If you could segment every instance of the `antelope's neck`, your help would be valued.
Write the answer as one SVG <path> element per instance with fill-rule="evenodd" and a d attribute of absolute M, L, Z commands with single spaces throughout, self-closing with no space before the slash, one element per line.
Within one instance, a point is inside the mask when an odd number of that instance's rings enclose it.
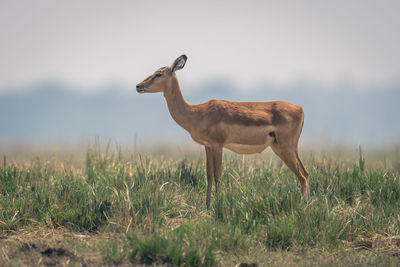
<path fill-rule="evenodd" d="M 174 77 L 171 82 L 170 86 L 164 90 L 164 96 L 167 102 L 168 108 L 171 115 L 176 122 L 187 131 L 190 131 L 191 127 L 191 123 L 193 123 L 194 112 L 192 106 L 185 101 L 182 95 L 178 81 L 176 77 Z"/>

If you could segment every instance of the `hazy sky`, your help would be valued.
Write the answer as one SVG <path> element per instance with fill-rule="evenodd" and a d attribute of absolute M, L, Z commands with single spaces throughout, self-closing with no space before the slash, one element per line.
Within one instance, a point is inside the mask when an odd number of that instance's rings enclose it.
<path fill-rule="evenodd" d="M 337 0 L 333 1 L 179 1 L 107 1 L 1 0 L 0 5 L 0 90 L 9 87 L 28 85 L 45 80 L 59 80 L 85 87 L 94 87 L 109 83 L 121 83 L 126 86 L 133 86 L 159 67 L 171 64 L 176 57 L 184 53 L 188 55 L 188 62 L 179 76 L 181 83 L 192 84 L 218 78 L 226 78 L 245 86 L 250 86 L 263 81 L 286 83 L 308 80 L 329 84 L 344 80 L 360 84 L 389 83 L 400 79 L 400 1 Z"/>

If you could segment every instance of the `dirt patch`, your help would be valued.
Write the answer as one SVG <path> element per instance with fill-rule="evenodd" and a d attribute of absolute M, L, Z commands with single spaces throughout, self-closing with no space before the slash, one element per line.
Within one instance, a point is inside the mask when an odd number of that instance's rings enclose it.
<path fill-rule="evenodd" d="M 62 247 L 58 247 L 54 248 L 44 243 L 39 244 L 34 242 L 23 242 L 19 248 L 19 252 L 24 254 L 26 256 L 35 258 L 34 254 L 41 255 L 41 259 L 40 257 L 38 262 L 48 266 L 53 266 L 65 261 L 70 262 L 70 260 L 76 258 L 74 254 L 67 249 Z M 9 258 L 13 259 L 14 258 L 18 257 L 18 251 L 9 254 Z M 60 259 L 66 257 L 70 259 Z"/>
<path fill-rule="evenodd" d="M 110 234 L 98 233 L 94 234 L 87 232 L 72 232 L 66 229 L 61 228 L 57 229 L 39 228 L 35 230 L 21 230 L 10 233 L 0 240 L 0 266 L 70 266 L 97 266 L 106 265 L 110 262 L 105 259 L 105 251 L 109 251 L 105 247 L 110 240 L 117 243 L 123 242 L 126 238 L 126 234 L 114 233 Z M 123 263 L 127 266 L 133 265 L 126 259 Z"/>
<path fill-rule="evenodd" d="M 237 265 L 239 267 L 258 267 L 257 263 L 239 263 L 241 264 Z"/>
<path fill-rule="evenodd" d="M 42 261 L 41 261 L 44 265 L 51 266 L 52 266 L 56 265 L 60 263 L 60 257 L 64 257 L 75 258 L 75 255 L 66 249 L 64 248 L 55 248 L 47 247 L 46 249 L 40 252 L 42 256 Z"/>
<path fill-rule="evenodd" d="M 62 265 L 93 265 L 92 257 L 96 257 L 96 261 L 100 257 L 91 253 L 89 257 L 86 257 L 85 252 L 82 248 L 85 248 L 85 243 L 82 245 L 83 242 L 89 242 L 92 238 L 91 236 L 82 234 L 83 233 L 75 234 L 63 229 L 58 230 L 52 229 L 39 229 L 41 230 L 31 232 L 23 231 L 16 232 L 1 239 L 0 240 L 0 262 L 18 266 L 43 265 L 47 266 Z M 82 255 L 76 255 L 77 252 L 83 252 Z"/>
<path fill-rule="evenodd" d="M 53 248 L 49 247 L 42 251 L 41 250 L 41 254 L 44 256 L 51 257 L 60 257 L 65 256 L 70 257 L 74 257 L 74 254 L 67 250 L 68 249 L 60 248 Z"/>

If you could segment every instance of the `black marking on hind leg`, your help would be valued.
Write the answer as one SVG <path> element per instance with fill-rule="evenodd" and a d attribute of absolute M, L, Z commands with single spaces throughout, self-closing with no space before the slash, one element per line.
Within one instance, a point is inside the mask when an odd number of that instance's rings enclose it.
<path fill-rule="evenodd" d="M 277 143 L 275 132 L 270 132 L 269 135 L 270 137 L 274 138 L 274 144 L 278 144 Z"/>

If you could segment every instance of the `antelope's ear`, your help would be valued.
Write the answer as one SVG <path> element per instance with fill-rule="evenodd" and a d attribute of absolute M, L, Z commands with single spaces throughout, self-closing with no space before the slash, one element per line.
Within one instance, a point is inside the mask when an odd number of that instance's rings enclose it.
<path fill-rule="evenodd" d="M 185 55 L 181 55 L 181 56 L 177 58 L 171 66 L 172 73 L 173 72 L 174 72 L 183 68 L 184 67 L 187 60 L 187 56 Z"/>

